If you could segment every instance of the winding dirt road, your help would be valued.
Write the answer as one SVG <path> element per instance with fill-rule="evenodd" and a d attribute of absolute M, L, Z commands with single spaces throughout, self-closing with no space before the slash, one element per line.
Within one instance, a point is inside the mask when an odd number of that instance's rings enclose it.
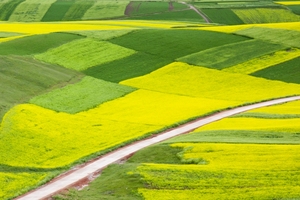
<path fill-rule="evenodd" d="M 206 23 L 210 23 L 209 18 L 208 20 L 207 15 L 206 17 L 204 13 L 203 13 L 194 6 L 185 2 L 179 2 L 186 5 L 191 9 L 193 10 L 201 16 L 206 22 Z"/>
<path fill-rule="evenodd" d="M 100 171 L 108 165 L 124 159 L 136 152 L 146 147 L 168 139 L 179 135 L 185 133 L 189 132 L 199 127 L 207 124 L 227 117 L 233 115 L 253 109 L 282 103 L 291 101 L 300 100 L 300 96 L 295 96 L 293 97 L 283 98 L 245 106 L 232 109 L 224 111 L 202 118 L 193 121 L 170 130 L 168 130 L 154 137 L 140 141 L 135 143 L 116 150 L 93 161 L 83 166 L 81 166 L 77 169 L 73 170 L 66 174 L 35 190 L 15 199 L 18 200 L 40 200 L 46 199 L 56 194 L 65 189 L 69 188 L 75 184 L 82 181 L 87 179 Z"/>

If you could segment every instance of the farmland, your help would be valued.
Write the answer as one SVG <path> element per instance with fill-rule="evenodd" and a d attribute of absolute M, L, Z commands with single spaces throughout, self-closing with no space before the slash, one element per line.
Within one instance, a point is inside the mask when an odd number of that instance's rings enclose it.
<path fill-rule="evenodd" d="M 271 115 L 284 115 L 281 120 L 291 120 L 275 127 L 279 119 L 253 118 L 239 115 L 216 122 L 198 129 L 191 133 L 168 140 L 162 143 L 145 149 L 137 153 L 121 166 L 117 164 L 111 166 L 102 173 L 104 177 L 97 180 L 84 190 L 72 193 L 72 198 L 88 199 L 97 195 L 109 199 L 117 198 L 121 196 L 134 199 L 174 199 L 185 199 L 191 196 L 198 198 L 212 199 L 219 198 L 240 198 L 244 199 L 259 198 L 299 198 L 298 189 L 299 182 L 297 161 L 300 142 L 298 132 L 300 123 L 292 120 L 299 120 L 299 116 L 293 119 L 284 119 L 284 116 L 299 112 L 300 106 L 299 101 L 285 104 L 258 109 L 244 113 L 263 113 Z M 103 181 L 112 182 L 121 188 L 115 188 L 111 186 L 100 186 Z M 123 181 L 130 191 L 121 190 Z M 108 195 L 106 191 L 113 191 L 112 195 Z M 260 124 L 259 120 L 266 120 Z M 231 119 L 235 122 L 228 123 Z"/>
<path fill-rule="evenodd" d="M 283 97 L 300 95 L 299 69 L 299 16 L 286 8 L 292 5 L 274 3 L 270 1 L 218 2 L 190 2 L 184 3 L 160 1 L 139 1 L 51 0 L 47 1 L 29 0 L 0 0 L 0 132 L 0 199 L 6 200 L 14 198 L 48 182 L 58 175 L 81 164 L 124 146 L 203 116 L 232 108 Z M 227 118 L 204 126 L 189 133 L 150 147 L 138 152 L 121 165 L 117 164 L 108 167 L 98 179 L 81 192 L 72 190 L 61 199 L 185 199 L 192 196 L 198 199 L 286 199 L 299 198 L 299 155 L 300 105 L 298 101 L 285 104 L 258 109 Z"/>

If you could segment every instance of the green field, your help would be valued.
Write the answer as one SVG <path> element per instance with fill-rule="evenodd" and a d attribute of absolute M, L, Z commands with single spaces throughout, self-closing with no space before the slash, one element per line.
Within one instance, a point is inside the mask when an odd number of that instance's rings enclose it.
<path fill-rule="evenodd" d="M 0 19 L 1 21 L 5 21 L 9 19 L 10 15 L 12 14 L 19 4 L 25 1 L 26 0 L 14 0 L 12 1 L 8 1 L 3 3 L 2 6 L 0 3 Z"/>
<path fill-rule="evenodd" d="M 150 54 L 159 56 L 165 58 L 174 59 L 193 53 L 206 49 L 227 44 L 242 41 L 248 40 L 248 38 L 226 34 L 214 32 L 201 31 L 193 30 L 167 30 L 147 29 L 132 32 L 129 34 L 110 40 L 110 42 L 132 49 Z"/>
<path fill-rule="evenodd" d="M 254 58 L 280 50 L 286 48 L 285 46 L 271 43 L 260 40 L 247 40 L 249 41 L 244 41 L 230 44 L 212 48 L 192 54 L 178 59 L 180 61 L 195 65 L 200 66 L 216 69 L 222 69 L 227 68 Z M 257 46 L 261 46 L 257 49 L 256 48 Z M 255 49 L 255 51 L 252 50 Z"/>
<path fill-rule="evenodd" d="M 258 77 L 262 77 L 267 79 L 276 80 L 282 81 L 290 83 L 296 83 L 300 84 L 300 77 L 299 79 L 300 73 L 300 57 L 288 61 L 265 69 L 263 69 L 258 71 L 251 74 L 252 75 Z"/>
<path fill-rule="evenodd" d="M 276 29 L 268 28 L 252 27 L 254 28 L 250 28 L 238 31 L 235 33 L 242 35 L 258 39 L 260 39 L 272 42 L 300 48 L 300 41 L 294 39 L 300 37 L 300 32 L 295 30 Z"/>
<path fill-rule="evenodd" d="M 89 77 L 84 77 L 80 82 L 58 89 L 52 91 L 48 93 L 37 96 L 31 99 L 29 102 L 40 106 L 46 108 L 60 112 L 65 112 L 73 114 L 93 108 L 107 101 L 115 99 L 123 96 L 135 90 L 134 88 L 129 87 L 112 83 Z"/>
<path fill-rule="evenodd" d="M 62 33 L 52 33 L 48 34 L 44 34 L 38 35 L 28 36 L 10 41 L 6 42 L 0 43 L 0 55 L 30 55 L 44 52 L 50 49 L 72 41 L 78 39 L 84 38 L 83 36 L 75 35 L 76 34 Z M 29 45 L 32 48 L 28 48 Z"/>
<path fill-rule="evenodd" d="M 39 54 L 34 57 L 42 61 L 60 65 L 68 68 L 80 71 L 85 70 L 91 67 L 96 66 L 108 62 L 126 57 L 132 55 L 136 51 L 129 49 L 104 41 L 100 41 L 89 38 L 85 38 L 87 39 L 76 40 L 60 46 L 56 48 L 50 50 L 42 54 Z"/>
<path fill-rule="evenodd" d="M 9 19 L 9 21 L 41 21 L 43 17 L 49 8 L 50 8 L 51 4 L 55 2 L 57 0 L 49 0 L 45 1 L 35 0 L 27 0 L 25 1 L 24 1 L 20 4 L 18 6 L 10 16 Z"/>
<path fill-rule="evenodd" d="M 41 21 L 59 21 L 63 20 L 64 17 L 68 11 L 73 5 L 75 2 L 75 0 L 57 0 L 52 4 L 43 17 Z"/>
<path fill-rule="evenodd" d="M 1 87 L 0 90 L 1 95 L 0 106 L 0 119 L 2 119 L 3 115 L 11 108 L 15 105 L 22 103 L 27 101 L 34 96 L 45 92 L 47 90 L 56 86 L 57 87 L 60 85 L 64 85 L 73 79 L 75 80 L 82 75 L 80 75 L 74 71 L 69 70 L 64 68 L 39 62 L 30 58 L 22 57 L 17 57 L 13 56 L 7 57 L 1 56 L 0 63 L 1 61 L 0 78 Z"/>
<path fill-rule="evenodd" d="M 298 15 L 300 15 L 300 5 L 291 5 L 286 7 L 288 7 L 288 8 L 292 10 L 292 12 L 293 12 Z"/>
<path fill-rule="evenodd" d="M 223 9 L 200 9 L 210 18 L 212 22 L 222 24 L 234 25 L 238 24 L 242 24 L 244 23 L 231 9 L 227 9 L 225 8 Z"/>
<path fill-rule="evenodd" d="M 113 61 L 87 69 L 88 70 L 82 71 L 87 75 L 92 76 L 96 78 L 114 82 L 119 82 L 128 79 L 147 74 L 151 72 L 172 62 L 171 59 L 167 59 L 156 56 L 139 52 L 124 58 Z"/>
<path fill-rule="evenodd" d="M 65 14 L 63 18 L 61 19 L 64 21 L 78 20 L 82 19 L 82 18 L 87 11 L 88 10 L 94 5 L 95 1 L 93 0 L 77 0 L 68 10 Z"/>

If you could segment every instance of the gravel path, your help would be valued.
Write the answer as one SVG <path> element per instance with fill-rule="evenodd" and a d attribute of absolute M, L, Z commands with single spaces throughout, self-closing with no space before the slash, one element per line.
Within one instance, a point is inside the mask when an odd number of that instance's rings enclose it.
<path fill-rule="evenodd" d="M 300 96 L 294 96 L 296 97 L 280 98 L 282 99 L 272 100 L 232 109 L 224 111 L 211 115 L 207 117 L 201 118 L 180 126 L 176 128 L 166 131 L 154 137 L 140 141 L 135 143 L 116 150 L 89 163 L 60 177 L 53 181 L 39 188 L 20 197 L 16 198 L 18 200 L 35 200 L 46 199 L 71 186 L 83 180 L 85 180 L 89 177 L 93 176 L 94 173 L 98 172 L 110 164 L 114 163 L 121 160 L 146 147 L 168 139 L 193 130 L 199 127 L 207 124 L 224 118 L 229 116 L 243 112 L 253 109 L 277 104 L 291 101 L 300 100 Z"/>
<path fill-rule="evenodd" d="M 198 13 L 206 22 L 206 23 L 210 23 L 209 19 L 206 17 L 204 13 L 203 13 L 194 6 L 185 2 L 179 2 L 186 5 L 191 9 Z"/>

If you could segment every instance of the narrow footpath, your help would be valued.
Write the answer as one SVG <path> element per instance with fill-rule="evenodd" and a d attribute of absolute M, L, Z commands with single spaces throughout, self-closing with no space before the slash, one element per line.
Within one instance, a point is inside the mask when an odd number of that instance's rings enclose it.
<path fill-rule="evenodd" d="M 197 128 L 207 124 L 239 113 L 258 108 L 297 100 L 300 100 L 300 96 L 293 96 L 295 97 L 290 97 L 273 100 L 240 107 L 224 111 L 202 118 L 198 119 L 175 128 L 164 132 L 148 139 L 136 142 L 132 144 L 116 150 L 72 171 L 63 176 L 59 177 L 56 179 L 35 190 L 15 199 L 18 200 L 43 200 L 48 198 L 61 191 L 66 189 L 83 180 L 85 180 L 97 173 L 109 165 L 116 162 L 124 159 L 136 152 L 146 147 L 160 142 L 179 135 L 185 133 L 189 132 Z"/>
<path fill-rule="evenodd" d="M 210 22 L 206 15 L 199 10 L 194 6 L 185 2 L 179 2 L 186 5 L 191 9 L 193 10 L 201 16 L 206 22 L 206 23 L 210 23 Z"/>

